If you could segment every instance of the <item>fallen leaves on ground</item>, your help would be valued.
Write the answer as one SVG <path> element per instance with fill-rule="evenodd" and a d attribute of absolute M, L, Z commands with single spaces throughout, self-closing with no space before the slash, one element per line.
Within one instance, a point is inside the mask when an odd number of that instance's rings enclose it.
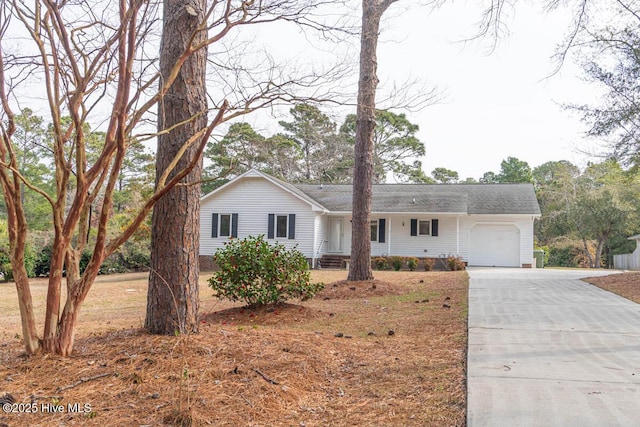
<path fill-rule="evenodd" d="M 205 310 L 215 305 L 206 296 L 198 334 L 179 336 L 155 336 L 128 326 L 130 319 L 121 319 L 123 329 L 77 337 L 74 355 L 64 358 L 48 355 L 24 356 L 18 340 L 0 342 L 0 397 L 7 392 L 18 404 L 36 405 L 38 413 L 0 413 L 0 425 L 18 426 L 195 425 L 236 426 L 461 426 L 465 424 L 466 393 L 465 389 L 466 325 L 468 279 L 465 272 L 379 272 L 374 295 L 370 293 L 372 283 L 357 285 L 355 292 L 337 276 L 325 272 L 327 284 L 338 282 L 338 292 L 301 303 L 251 309 L 236 306 Z M 96 327 L 106 319 L 90 316 Z M 143 316 L 145 298 L 140 299 L 140 309 Z M 120 323 L 113 317 L 111 327 Z"/>
<path fill-rule="evenodd" d="M 640 272 L 627 272 L 629 273 L 613 274 L 605 276 L 593 277 L 582 279 L 589 283 L 633 301 L 640 304 Z"/>

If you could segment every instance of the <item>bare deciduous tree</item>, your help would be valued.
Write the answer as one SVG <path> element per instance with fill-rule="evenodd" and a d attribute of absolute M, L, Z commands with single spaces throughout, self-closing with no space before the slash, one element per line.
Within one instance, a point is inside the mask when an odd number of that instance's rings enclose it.
<path fill-rule="evenodd" d="M 207 121 L 205 104 L 194 105 L 188 116 L 167 120 L 165 110 L 159 126 L 160 138 L 175 138 L 176 151 L 163 159 L 164 169 L 158 171 L 155 191 L 120 234 L 109 239 L 108 221 L 113 211 L 113 197 L 129 143 L 156 138 L 159 132 L 147 130 L 155 119 L 152 109 L 174 95 L 173 85 L 187 74 L 181 72 L 193 55 L 220 41 L 239 25 L 282 20 L 320 29 L 330 28 L 311 19 L 319 2 L 268 1 L 214 1 L 202 12 L 195 3 L 181 3 L 184 13 L 203 17 L 193 31 L 181 35 L 189 42 L 159 71 L 156 58 L 158 25 L 156 3 L 137 0 L 106 2 L 36 0 L 30 4 L 17 0 L 9 0 L 0 4 L 0 99 L 2 119 L 0 146 L 0 182 L 6 201 L 12 265 L 19 300 L 25 346 L 28 353 L 35 353 L 40 349 L 65 356 L 72 352 L 79 312 L 104 260 L 130 237 L 150 213 L 153 206 L 177 185 L 183 186 L 190 171 L 198 167 L 204 146 L 212 132 L 220 123 L 274 102 L 290 100 L 292 86 L 314 87 L 327 77 L 311 73 L 304 78 L 274 71 L 263 80 L 255 79 L 237 93 L 223 91 L 215 96 L 212 120 Z M 43 93 L 51 124 L 55 192 L 53 197 L 21 175 L 13 139 L 16 131 L 14 111 L 19 111 L 25 92 L 34 98 Z M 28 278 L 24 265 L 27 223 L 20 195 L 22 185 L 42 196 L 51 205 L 54 233 L 43 335 L 39 338 Z M 102 123 L 104 140 L 97 156 L 87 156 L 86 122 Z M 101 201 L 91 234 L 89 213 L 95 200 Z M 92 254 L 85 269 L 80 270 L 80 256 L 86 249 Z M 176 130 L 182 127 L 188 129 L 196 121 L 199 125 L 180 134 Z M 226 88 L 240 87 L 241 83 L 228 81 Z M 64 281 L 66 285 L 66 300 L 62 301 Z"/>

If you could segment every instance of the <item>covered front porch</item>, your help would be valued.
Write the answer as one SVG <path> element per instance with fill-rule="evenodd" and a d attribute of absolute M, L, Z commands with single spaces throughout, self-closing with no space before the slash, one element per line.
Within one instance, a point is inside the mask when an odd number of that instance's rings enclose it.
<path fill-rule="evenodd" d="M 461 255 L 460 220 L 460 215 L 439 215 L 414 213 L 416 214 L 372 214 L 370 227 L 371 253 L 372 257 L 391 256 L 411 256 L 419 258 L 444 258 Z M 323 218 L 323 241 L 318 246 L 317 257 L 328 256 L 348 258 L 350 254 L 352 229 L 351 215 L 330 215 Z"/>

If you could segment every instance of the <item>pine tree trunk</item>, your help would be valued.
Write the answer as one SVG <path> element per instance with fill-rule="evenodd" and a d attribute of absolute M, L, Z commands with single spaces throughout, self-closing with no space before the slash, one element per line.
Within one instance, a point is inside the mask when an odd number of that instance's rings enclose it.
<path fill-rule="evenodd" d="M 380 19 L 389 2 L 381 3 L 377 0 L 363 0 L 362 5 L 363 12 L 361 35 L 360 72 L 356 118 L 356 134 L 353 185 L 352 230 L 351 263 L 348 280 L 353 281 L 374 279 L 371 267 L 370 210 L 372 191 L 373 169 L 373 140 L 375 125 L 375 97 L 378 80 L 376 72 L 377 68 L 377 58 L 376 53 Z"/>
<path fill-rule="evenodd" d="M 152 221 L 151 268 L 145 326 L 151 333 L 164 334 L 198 332 L 199 285 L 199 235 L 200 185 L 177 185 L 154 206 Z M 159 104 L 158 129 L 162 131 L 189 120 L 186 124 L 177 126 L 167 133 L 159 136 L 156 160 L 156 182 L 178 151 L 188 139 L 207 124 L 207 108 L 205 78 L 206 64 L 206 49 L 199 49 L 187 59 L 174 83 Z M 160 72 L 165 77 L 189 47 L 190 38 L 203 19 L 207 1 L 195 0 L 188 2 L 164 0 L 163 33 L 161 45 Z M 187 184 L 200 182 L 202 171 L 201 161 L 182 182 Z M 176 171 L 181 170 L 195 154 L 196 146 L 192 145 L 178 164 Z M 206 32 L 199 32 L 192 41 L 196 45 L 206 37 Z"/>

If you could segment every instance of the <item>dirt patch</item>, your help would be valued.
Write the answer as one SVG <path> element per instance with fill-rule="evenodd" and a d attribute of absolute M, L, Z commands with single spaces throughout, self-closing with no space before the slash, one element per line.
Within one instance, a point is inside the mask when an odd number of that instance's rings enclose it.
<path fill-rule="evenodd" d="M 594 277 L 583 279 L 589 283 L 633 301 L 640 304 L 640 272 L 632 272 L 630 273 L 615 274 L 604 276 Z"/>
<path fill-rule="evenodd" d="M 256 307 L 237 307 L 204 314 L 201 318 L 202 322 L 224 326 L 251 325 L 282 325 L 290 323 L 305 322 L 324 317 L 324 313 L 320 310 L 314 309 L 310 307 L 302 305 L 285 303 L 281 304 Z"/>
<path fill-rule="evenodd" d="M 324 290 L 317 294 L 316 298 L 327 299 L 367 298 L 377 296 L 398 295 L 406 292 L 407 286 L 397 285 L 387 281 L 379 280 L 373 280 L 364 281 L 349 281 L 345 280 L 337 281 L 332 283 L 326 284 Z"/>
<path fill-rule="evenodd" d="M 145 296 L 138 292 L 128 292 L 130 308 L 113 317 L 102 305 L 116 305 L 119 290 L 133 289 L 130 283 L 104 282 L 99 289 L 103 304 L 88 305 L 83 328 L 99 330 L 109 320 L 109 328 L 122 328 L 105 332 L 79 333 L 73 356 L 66 358 L 44 355 L 25 357 L 20 341 L 12 337 L 0 339 L 0 399 L 8 393 L 22 413 L 0 413 L 0 424 L 11 426 L 202 425 L 229 426 L 465 426 L 466 391 L 465 387 L 467 288 L 467 273 L 386 273 L 376 275 L 380 281 L 392 284 L 394 292 L 376 296 L 361 294 L 356 298 L 320 299 L 252 310 L 216 300 L 203 292 L 200 333 L 186 336 L 154 336 L 130 325 L 133 319 L 144 316 Z M 325 272 L 323 278 L 328 283 L 339 282 L 342 278 Z M 26 406 L 38 408 L 38 413 L 24 413 Z"/>

